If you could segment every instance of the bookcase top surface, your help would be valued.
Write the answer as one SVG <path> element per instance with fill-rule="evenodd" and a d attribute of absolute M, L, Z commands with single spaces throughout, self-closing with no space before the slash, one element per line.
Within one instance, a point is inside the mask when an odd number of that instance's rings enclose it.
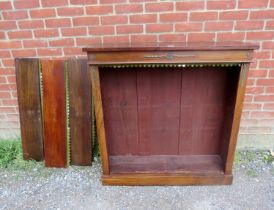
<path fill-rule="evenodd" d="M 141 43 L 115 43 L 95 44 L 82 49 L 83 51 L 92 52 L 104 52 L 139 51 L 193 51 L 202 50 L 206 51 L 223 50 L 254 50 L 259 48 L 259 45 L 255 43 L 235 42 L 188 42 L 190 43 L 182 42 L 152 42 L 154 43 L 148 42 L 143 42 Z"/>

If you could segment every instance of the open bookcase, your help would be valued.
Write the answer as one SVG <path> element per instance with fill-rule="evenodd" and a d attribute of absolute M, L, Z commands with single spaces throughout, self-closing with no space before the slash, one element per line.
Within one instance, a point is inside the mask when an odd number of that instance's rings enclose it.
<path fill-rule="evenodd" d="M 151 43 L 152 44 L 140 44 L 102 45 L 84 49 L 88 54 L 88 61 L 92 78 L 92 88 L 95 111 L 103 168 L 102 184 L 117 185 L 165 185 L 232 184 L 232 168 L 248 70 L 249 64 L 252 59 L 252 52 L 256 45 L 238 43 L 218 44 Z"/>

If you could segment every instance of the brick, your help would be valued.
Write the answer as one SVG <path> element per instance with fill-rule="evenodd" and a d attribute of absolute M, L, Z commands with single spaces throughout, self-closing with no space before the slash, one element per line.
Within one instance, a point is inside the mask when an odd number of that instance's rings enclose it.
<path fill-rule="evenodd" d="M 121 26 L 116 26 L 116 30 L 117 34 L 126 34 L 141 33 L 143 32 L 143 26 L 141 25 L 127 25 L 123 26 L 123 25 Z"/>
<path fill-rule="evenodd" d="M 241 9 L 246 8 L 256 8 L 254 9 L 261 8 L 266 8 L 268 4 L 268 1 L 270 0 L 247 0 L 249 1 L 243 0 L 239 0 L 238 7 L 239 8 Z"/>
<path fill-rule="evenodd" d="M 30 1 L 22 0 L 16 0 L 18 1 L 14 1 L 13 4 L 15 9 L 26 9 L 35 8 L 40 6 L 39 0 L 28 0 Z"/>
<path fill-rule="evenodd" d="M 86 7 L 86 13 L 89 15 L 98 15 L 109 14 L 113 13 L 113 7 L 108 5 L 103 6 L 101 5 L 99 6 L 90 6 Z"/>
<path fill-rule="evenodd" d="M 269 71 L 269 77 L 274 77 L 274 70 L 273 69 Z"/>
<path fill-rule="evenodd" d="M 222 33 L 217 33 L 217 40 L 220 41 L 226 42 L 231 41 L 240 41 L 244 40 L 245 36 L 245 33 L 243 32 L 233 32 L 235 33 L 229 32 L 226 32 Z"/>
<path fill-rule="evenodd" d="M 175 31 L 178 32 L 186 32 L 201 31 L 203 26 L 203 24 L 202 23 L 194 22 L 186 22 L 184 23 L 177 23 L 175 26 Z"/>
<path fill-rule="evenodd" d="M 77 46 L 81 45 L 81 46 L 85 45 L 84 46 L 95 44 L 101 43 L 101 38 L 97 37 L 96 38 L 92 37 L 93 38 L 76 38 L 76 42 Z"/>
<path fill-rule="evenodd" d="M 0 92 L 3 91 L 9 91 L 10 89 L 10 85 L 8 84 L 0 84 Z"/>
<path fill-rule="evenodd" d="M 160 22 L 175 22 L 186 21 L 187 19 L 187 13 L 162 13 L 164 14 L 160 14 Z"/>
<path fill-rule="evenodd" d="M 130 22 L 133 23 L 156 23 L 157 19 L 157 15 L 155 14 L 143 14 L 141 15 L 134 15 L 130 16 Z"/>
<path fill-rule="evenodd" d="M 219 19 L 222 20 L 246 20 L 248 17 L 248 11 L 221 11 L 219 14 Z"/>
<path fill-rule="evenodd" d="M 213 33 L 189 33 L 188 36 L 188 42 L 213 42 L 215 37 L 215 34 Z"/>
<path fill-rule="evenodd" d="M 34 31 L 34 35 L 36 38 L 49 37 L 54 37 L 59 36 L 59 34 L 58 29 L 38 29 L 40 30 L 36 30 Z"/>
<path fill-rule="evenodd" d="M 138 13 L 143 12 L 143 6 L 140 4 L 127 4 L 123 5 L 117 5 L 115 6 L 115 10 L 117 14 L 128 13 Z"/>
<path fill-rule="evenodd" d="M 36 48 L 43 47 L 47 47 L 47 41 L 43 40 L 23 40 L 23 44 L 24 48 Z"/>
<path fill-rule="evenodd" d="M 72 56 L 79 55 L 84 55 L 87 53 L 83 52 L 82 53 L 82 48 L 80 47 L 70 47 L 68 48 L 63 48 L 64 55 Z"/>
<path fill-rule="evenodd" d="M 267 76 L 267 72 L 269 71 L 265 70 L 259 70 L 255 69 L 257 70 L 250 70 L 249 73 L 249 77 L 255 77 L 253 78 L 263 77 L 263 78 Z"/>
<path fill-rule="evenodd" d="M 120 3 L 124 3 L 127 1 L 125 0 L 100 0 L 100 4 L 111 4 Z"/>
<path fill-rule="evenodd" d="M 258 103 L 250 102 L 252 103 L 244 103 L 244 105 L 243 109 L 246 110 L 260 110 L 262 106 L 262 104 Z"/>
<path fill-rule="evenodd" d="M 68 0 L 41 0 L 42 6 L 45 7 L 50 7 L 63 6 L 68 5 Z"/>
<path fill-rule="evenodd" d="M 248 126 L 246 127 L 257 125 L 258 121 L 259 120 L 253 119 L 242 119 L 240 125 L 242 126 L 240 127 Z"/>
<path fill-rule="evenodd" d="M 63 39 L 51 40 L 49 41 L 49 45 L 50 47 L 54 47 L 69 46 L 74 46 L 74 39 L 72 38 L 61 38 Z"/>
<path fill-rule="evenodd" d="M 12 50 L 12 53 L 13 57 L 32 57 L 36 56 L 36 50 L 32 49 L 22 49 L 18 50 Z"/>
<path fill-rule="evenodd" d="M 173 25 L 171 24 L 149 24 L 147 25 L 146 26 L 146 32 L 151 33 L 167 32 L 171 32 L 173 29 Z"/>
<path fill-rule="evenodd" d="M 263 41 L 262 48 L 263 49 L 270 49 L 270 50 L 274 49 L 274 41 L 265 41 L 264 43 Z"/>
<path fill-rule="evenodd" d="M 49 19 L 45 20 L 46 27 L 51 28 L 67 27 L 70 27 L 71 26 L 71 22 L 70 18 L 61 18 L 57 19 Z"/>
<path fill-rule="evenodd" d="M 274 19 L 273 21 L 269 20 L 271 21 L 267 21 L 265 29 L 269 30 L 273 30 L 274 28 Z"/>
<path fill-rule="evenodd" d="M 26 30 L 24 31 L 14 31 L 8 32 L 8 37 L 11 39 L 28 39 L 32 38 L 32 32 L 30 30 Z"/>
<path fill-rule="evenodd" d="M 263 31 L 261 32 L 247 32 L 246 37 L 247 40 L 272 40 L 274 36 L 274 34 L 271 30 L 271 32 Z"/>
<path fill-rule="evenodd" d="M 274 60 L 261 60 L 259 63 L 259 68 L 270 68 L 274 69 Z"/>
<path fill-rule="evenodd" d="M 73 25 L 76 26 L 87 26 L 98 25 L 99 23 L 99 17 L 76 17 L 78 18 L 73 18 Z"/>
<path fill-rule="evenodd" d="M 7 83 L 6 77 L 4 76 L 0 76 L 0 83 L 3 84 Z"/>
<path fill-rule="evenodd" d="M 274 17 L 274 10 L 266 10 L 264 11 L 250 11 L 250 19 L 272 19 L 273 21 Z"/>
<path fill-rule="evenodd" d="M 11 68 L 4 68 L 0 71 L 0 75 L 5 75 L 3 76 L 11 75 L 15 75 L 15 70 L 14 66 Z"/>
<path fill-rule="evenodd" d="M 5 99 L 2 101 L 3 105 L 8 106 L 18 106 L 18 104 L 17 99 Z"/>
<path fill-rule="evenodd" d="M 28 16 L 27 11 L 4 11 L 2 14 L 4 19 L 7 20 L 13 20 L 24 19 L 28 18 Z"/>
<path fill-rule="evenodd" d="M 0 9 L 1 11 L 8 10 L 12 9 L 12 6 L 10 1 L 4 1 L 0 2 Z"/>
<path fill-rule="evenodd" d="M 18 21 L 19 28 L 22 29 L 29 29 L 40 28 L 44 28 L 44 24 L 42 20 L 21 20 L 23 21 Z"/>
<path fill-rule="evenodd" d="M 256 111 L 252 111 L 254 112 L 251 112 L 251 118 L 258 119 L 260 118 L 265 119 L 273 119 L 274 117 L 274 112 L 268 111 L 260 112 Z"/>
<path fill-rule="evenodd" d="M 260 126 L 266 126 L 273 125 L 274 124 L 274 120 L 272 119 L 260 119 L 259 122 Z"/>
<path fill-rule="evenodd" d="M 263 29 L 264 23 L 264 21 L 237 21 L 235 26 L 235 30 L 256 30 Z"/>
<path fill-rule="evenodd" d="M 2 59 L 2 64 L 3 62 L 4 67 L 12 67 L 16 64 L 14 64 L 14 59 L 13 58 L 11 59 Z"/>
<path fill-rule="evenodd" d="M 7 118 L 11 121 L 19 121 L 19 114 L 7 114 Z M 18 106 L 18 103 L 15 105 Z M 16 101 L 17 103 L 17 100 Z"/>
<path fill-rule="evenodd" d="M 103 37 L 103 42 L 106 43 L 110 43 L 125 42 L 129 42 L 129 36 L 107 36 Z"/>
<path fill-rule="evenodd" d="M 137 3 L 148 2 L 155 2 L 158 0 L 129 0 L 129 2 L 135 2 L 133 3 L 139 2 Z"/>
<path fill-rule="evenodd" d="M 151 35 L 145 34 L 147 35 L 131 35 L 131 42 L 139 43 L 144 42 L 156 42 L 157 40 L 157 36 L 155 35 Z"/>
<path fill-rule="evenodd" d="M 270 51 L 255 51 L 254 54 L 254 56 L 253 56 L 255 60 L 260 59 L 270 59 L 271 54 Z"/>
<path fill-rule="evenodd" d="M 189 2 L 176 2 L 176 10 L 183 10 L 187 11 L 200 10 L 204 9 L 205 6 L 204 1 L 191 1 Z"/>
<path fill-rule="evenodd" d="M 254 96 L 254 101 L 265 102 L 273 102 L 274 100 L 274 94 L 272 95 L 262 95 Z"/>
<path fill-rule="evenodd" d="M 16 107 L 0 107 L 0 112 L 1 114 L 12 113 L 16 113 L 17 112 L 15 108 Z"/>
<path fill-rule="evenodd" d="M 257 79 L 257 83 L 256 81 L 257 86 L 274 86 L 274 79 L 259 79 L 261 78 Z"/>
<path fill-rule="evenodd" d="M 31 10 L 29 11 L 31 19 L 32 18 L 41 18 L 56 17 L 56 13 L 54 9 L 38 9 L 36 10 Z"/>
<path fill-rule="evenodd" d="M 268 104 L 264 104 L 263 107 L 264 110 L 274 110 L 274 103 L 266 103 Z M 273 120 L 274 122 L 274 119 L 272 119 Z"/>
<path fill-rule="evenodd" d="M 60 56 L 62 55 L 62 51 L 61 48 L 39 48 L 41 49 L 37 49 L 37 52 L 38 56 Z"/>
<path fill-rule="evenodd" d="M 218 13 L 216 12 L 194 12 L 190 13 L 190 20 L 193 21 L 201 21 L 212 20 L 216 20 L 218 17 Z"/>
<path fill-rule="evenodd" d="M 100 26 L 96 27 L 89 27 L 89 34 L 92 35 L 113 35 L 115 31 L 114 28 L 114 26 Z"/>
<path fill-rule="evenodd" d="M 0 50 L 0 56 L 1 60 L 3 58 L 10 58 L 11 56 L 10 51 L 8 50 Z"/>
<path fill-rule="evenodd" d="M 11 98 L 10 92 L 9 91 L 3 92 L 5 91 L 0 91 L 0 98 L 2 99 L 6 99 L 7 97 L 7 99 Z"/>
<path fill-rule="evenodd" d="M 233 22 L 206 22 L 205 25 L 205 30 L 208 31 L 229 31 L 227 30 L 231 31 L 233 28 Z"/>
<path fill-rule="evenodd" d="M 218 1 L 214 0 L 212 1 L 208 1 L 207 4 L 207 9 L 210 10 L 223 9 L 221 10 L 230 9 L 234 9 L 236 5 L 236 1 L 234 0 L 226 0 Z"/>
<path fill-rule="evenodd" d="M 17 91 L 11 91 L 12 96 L 13 98 L 17 98 Z"/>
<path fill-rule="evenodd" d="M 159 41 L 162 42 L 185 42 L 186 40 L 186 35 L 184 34 L 160 34 L 159 37 Z"/>
<path fill-rule="evenodd" d="M 265 92 L 268 94 L 274 94 L 274 86 L 272 87 L 267 87 Z M 274 100 L 273 99 L 273 101 L 274 101 Z"/>
<path fill-rule="evenodd" d="M 70 0 L 70 3 L 73 5 L 81 5 L 92 4 L 96 4 L 97 2 L 97 0 Z"/>
<path fill-rule="evenodd" d="M 264 87 L 247 87 L 246 90 L 246 94 L 262 94 L 264 91 Z"/>
<path fill-rule="evenodd" d="M 248 133 L 251 134 L 266 134 L 271 132 L 271 128 L 269 127 L 248 127 Z"/>
<path fill-rule="evenodd" d="M 62 28 L 61 31 L 62 36 L 83 36 L 87 35 L 87 28 L 85 27 L 79 27 L 77 28 L 73 27 L 75 28 Z"/>
<path fill-rule="evenodd" d="M 79 7 L 75 7 L 73 8 L 58 8 L 57 10 L 57 14 L 60 16 L 80 16 L 84 14 L 84 10 L 81 6 L 81 8 Z"/>
<path fill-rule="evenodd" d="M 173 9 L 173 2 L 163 2 L 161 3 L 149 3 L 145 4 L 145 11 L 148 12 L 157 12 L 172 11 Z"/>
<path fill-rule="evenodd" d="M 1 30 L 5 30 L 16 29 L 17 27 L 16 22 L 14 21 L 0 21 L 0 28 Z"/>
<path fill-rule="evenodd" d="M 0 39 L 4 40 L 6 37 L 4 32 L 0 32 Z"/>
<path fill-rule="evenodd" d="M 101 24 L 103 25 L 107 25 L 122 24 L 126 24 L 128 21 L 128 17 L 123 15 L 124 16 L 120 15 L 116 15 L 118 16 L 102 16 L 101 19 Z"/>
<path fill-rule="evenodd" d="M 20 48 L 22 47 L 21 42 L 22 41 L 0 41 L 0 49 L 13 49 Z"/>

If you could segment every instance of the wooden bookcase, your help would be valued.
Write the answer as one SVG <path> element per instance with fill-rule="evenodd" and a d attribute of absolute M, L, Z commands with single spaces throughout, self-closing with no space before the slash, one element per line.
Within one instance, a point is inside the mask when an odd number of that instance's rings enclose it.
<path fill-rule="evenodd" d="M 92 89 L 103 170 L 102 183 L 109 185 L 191 185 L 232 184 L 232 167 L 240 120 L 249 65 L 252 60 L 253 50 L 259 46 L 253 44 L 237 43 L 187 43 L 154 43 L 132 44 L 125 44 L 99 45 L 84 49 L 88 55 L 88 62 L 92 79 Z"/>

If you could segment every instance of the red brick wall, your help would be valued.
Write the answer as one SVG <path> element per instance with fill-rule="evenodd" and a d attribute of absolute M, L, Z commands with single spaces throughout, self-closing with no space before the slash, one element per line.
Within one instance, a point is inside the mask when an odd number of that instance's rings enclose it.
<path fill-rule="evenodd" d="M 255 61 L 252 66 L 249 76 L 243 116 L 240 131 L 242 135 L 269 135 L 274 134 L 274 0 L 180 0 L 174 1 L 138 0 L 16 0 L 14 1 L 0 1 L 0 129 L 0 136 L 9 133 L 18 132 L 19 125 L 14 68 L 14 57 L 59 57 L 84 56 L 81 50 L 82 47 L 95 43 L 120 42 L 151 42 L 178 41 L 182 42 L 213 41 L 244 41 L 260 43 L 260 48 L 255 54 Z M 274 143 L 274 137 L 271 142 Z"/>

